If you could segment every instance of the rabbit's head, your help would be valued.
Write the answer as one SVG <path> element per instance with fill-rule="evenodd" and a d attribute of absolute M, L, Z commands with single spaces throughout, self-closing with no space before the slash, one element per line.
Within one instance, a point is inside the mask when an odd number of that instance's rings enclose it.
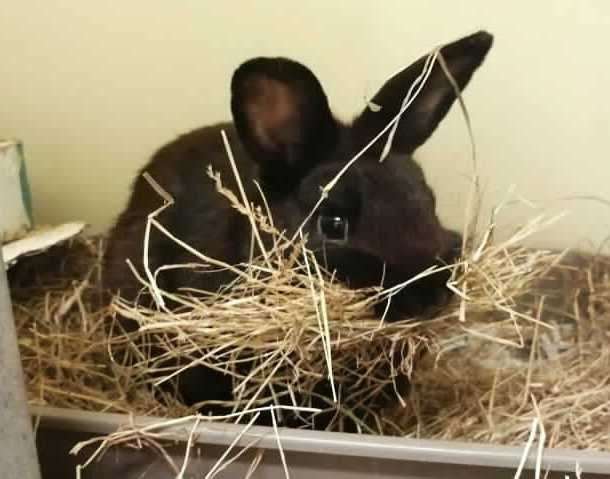
<path fill-rule="evenodd" d="M 264 190 L 273 212 L 275 222 L 290 233 L 295 231 L 319 200 L 322 187 L 332 179 L 399 114 L 408 91 L 418 94 L 400 118 L 388 150 L 384 152 L 389 133 L 382 134 L 344 173 L 304 228 L 311 249 L 315 251 L 321 263 L 351 285 L 360 287 L 379 284 L 384 275 L 386 286 L 403 282 L 431 265 L 453 260 L 459 252 L 461 235 L 443 228 L 436 214 L 435 196 L 426 182 L 422 169 L 412 158 L 412 153 L 428 139 L 456 100 L 456 88 L 464 88 L 491 48 L 493 37 L 485 32 L 479 32 L 442 47 L 438 60 L 430 65 L 430 56 L 426 55 L 388 80 L 364 110 L 349 124 L 343 124 L 334 117 L 321 84 L 310 70 L 301 64 L 285 58 L 255 58 L 244 63 L 235 71 L 231 85 L 233 118 L 239 137 L 249 154 L 259 165 Z M 426 306 L 431 286 L 429 281 L 404 301 L 405 309 L 414 313 L 413 306 Z M 437 285 L 444 286 L 447 276 L 436 277 Z M 448 77 L 440 61 L 450 73 Z"/>

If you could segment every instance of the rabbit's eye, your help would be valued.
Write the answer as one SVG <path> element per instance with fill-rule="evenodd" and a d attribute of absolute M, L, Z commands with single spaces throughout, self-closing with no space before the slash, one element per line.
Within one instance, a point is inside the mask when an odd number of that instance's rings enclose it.
<path fill-rule="evenodd" d="M 348 226 L 349 226 L 347 218 L 336 216 L 324 216 L 322 215 L 318 217 L 318 233 L 322 235 L 326 240 L 336 242 L 346 242 L 348 238 Z"/>

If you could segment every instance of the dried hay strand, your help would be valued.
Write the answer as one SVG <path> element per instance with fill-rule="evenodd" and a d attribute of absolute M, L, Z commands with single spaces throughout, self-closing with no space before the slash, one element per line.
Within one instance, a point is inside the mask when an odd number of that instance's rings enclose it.
<path fill-rule="evenodd" d="M 534 411 L 529 395 L 535 395 L 543 419 L 551 422 L 550 445 L 607 449 L 608 412 L 606 379 L 608 349 L 605 343 L 610 301 L 610 260 L 605 257 L 566 257 L 561 253 L 523 248 L 513 240 L 537 231 L 543 223 L 538 219 L 501 244 L 493 244 L 490 228 L 471 246 L 455 268 L 451 287 L 457 292 L 454 301 L 433 319 L 385 324 L 372 315 L 371 305 L 385 298 L 383 289 L 356 291 L 346 289 L 313 262 L 306 264 L 303 241 L 296 243 L 304 257 L 269 254 L 280 266 L 271 271 L 261 256 L 241 268 L 242 276 L 228 289 L 216 295 L 203 294 L 171 295 L 184 306 L 176 312 L 141 308 L 116 298 L 113 308 L 141 323 L 137 333 L 118 333 L 110 327 L 112 308 L 96 308 L 95 298 L 98 294 L 102 240 L 82 238 L 45 256 L 32 257 L 10 272 L 15 312 L 31 401 L 36 403 L 89 410 L 133 413 L 176 418 L 193 413 L 170 395 L 144 388 L 159 357 L 137 356 L 142 360 L 129 368 L 116 362 L 117 352 L 134 352 L 134 336 L 164 338 L 154 345 L 191 362 L 204 361 L 233 372 L 236 382 L 242 382 L 240 403 L 228 404 L 236 415 L 268 399 L 275 400 L 286 384 L 302 392 L 328 374 L 324 336 L 328 331 L 333 376 L 337 384 L 349 374 L 361 376 L 355 407 L 365 407 L 359 423 L 365 432 L 429 438 L 447 438 L 519 445 L 525 440 Z M 413 392 L 396 399 L 404 404 L 392 409 L 366 410 L 367 401 L 396 378 L 398 371 L 411 376 Z M 55 263 L 59 259 L 69 264 L 39 281 L 38 296 L 35 287 L 17 278 L 36 261 Z M 255 362 L 254 373 L 243 374 L 236 359 L 247 348 L 254 352 L 246 358 Z M 413 373 L 414 356 L 408 354 L 419 349 L 428 351 Z M 222 345 L 214 355 L 202 355 L 203 346 Z M 398 365 L 389 359 L 392 351 L 406 351 Z M 312 290 L 324 299 L 325 313 L 319 313 L 321 300 L 312 301 Z M 584 420 L 589 429 L 573 430 Z M 282 249 L 281 237 L 272 253 Z M 332 404 L 332 392 L 327 392 L 326 401 Z M 578 408 L 567 407 L 576 399 Z M 583 432 L 598 428 L 591 436 Z"/>
<path fill-rule="evenodd" d="M 535 316 L 551 326 L 552 330 L 536 325 L 523 335 L 524 347 L 517 348 L 506 345 L 491 344 L 487 341 L 471 337 L 440 358 L 427 358 L 428 365 L 420 365 L 413 376 L 414 390 L 407 408 L 402 412 L 401 429 L 410 437 L 456 439 L 514 445 L 527 440 L 527 425 L 538 415 L 548 431 L 548 447 L 600 450 L 610 451 L 610 342 L 610 256 L 569 255 L 531 290 L 521 304 L 535 306 Z"/>
<path fill-rule="evenodd" d="M 242 266 L 224 265 L 239 269 L 239 277 L 230 287 L 214 295 L 191 290 L 184 294 L 156 293 L 183 305 L 177 311 L 144 308 L 116 298 L 110 308 L 99 301 L 103 241 L 79 237 L 73 244 L 25 261 L 9 272 L 30 401 L 34 403 L 97 411 L 121 412 L 175 418 L 183 425 L 210 419 L 228 421 L 260 414 L 262 399 L 276 402 L 288 384 L 296 392 L 310 393 L 320 379 L 330 376 L 338 385 L 345 379 L 361 378 L 352 403 L 343 399 L 341 387 L 336 392 L 342 404 L 334 427 L 341 430 L 341 418 L 355 419 L 363 432 L 425 438 L 439 438 L 521 445 L 529 438 L 532 419 L 538 419 L 548 428 L 548 446 L 608 450 L 610 425 L 607 334 L 610 318 L 610 257 L 589 257 L 525 248 L 519 242 L 551 222 L 538 217 L 518 230 L 506 241 L 495 243 L 493 220 L 481 236 L 468 242 L 463 258 L 452 267 L 453 277 L 449 284 L 456 294 L 451 304 L 432 318 L 385 324 L 372 314 L 372 305 L 390 298 L 392 293 L 380 287 L 365 291 L 348 290 L 316 263 L 301 237 L 296 244 L 275 231 L 261 211 L 245 207 L 209 172 L 220 192 L 269 233 L 276 234 L 273 248 Z M 155 348 L 180 357 L 185 365 L 204 362 L 231 372 L 242 393 L 238 401 L 227 405 L 234 412 L 206 419 L 194 414 L 171 394 L 145 387 L 159 373 L 159 356 L 147 356 L 151 339 Z M 149 431 L 132 424 L 113 435 L 97 439 L 99 446 L 91 460 L 113 447 L 128 444 L 162 451 L 172 437 L 163 431 L 173 420 L 161 421 Z M 389 385 L 399 406 L 387 409 L 370 407 L 373 397 Z M 140 328 L 135 332 L 118 331 L 112 317 L 117 311 L 138 321 Z M 412 391 L 406 396 L 393 384 L 400 372 L 411 378 Z M 115 359 L 126 353 L 138 359 L 128 367 Z M 245 374 L 239 366 L 245 354 L 255 367 Z M 226 467 L 241 451 L 222 459 L 217 468 Z M 292 407 L 304 415 L 315 412 L 305 409 L 307 401 Z M 427 352 L 414 369 L 415 352 Z M 326 391 L 325 402 L 333 405 L 332 391 Z M 162 379 L 172 376 L 176 370 L 162 370 Z M 30 271 L 37 271 L 36 284 L 32 284 Z M 157 287 L 143 279 L 144 289 Z M 201 257 L 199 266 L 212 266 Z"/>
<path fill-rule="evenodd" d="M 101 300 L 101 245 L 85 238 L 75 242 L 82 255 L 71 264 L 69 250 L 27 259 L 11 271 L 11 284 L 30 399 L 37 403 L 81 409 L 176 417 L 194 413 L 159 385 L 174 382 L 177 372 L 202 364 L 231 376 L 237 399 L 220 403 L 231 412 L 215 418 L 221 420 L 245 419 L 247 412 L 269 402 L 313 414 L 312 398 L 335 414 L 330 429 L 342 430 L 345 418 L 354 422 L 358 430 L 369 433 L 484 440 L 515 445 L 524 442 L 533 413 L 530 395 L 536 398 L 543 420 L 553 419 L 552 445 L 606 448 L 607 412 L 605 328 L 609 301 L 608 260 L 599 256 L 575 266 L 565 262 L 563 253 L 525 248 L 521 242 L 557 219 L 537 217 L 500 242 L 495 242 L 495 212 L 483 234 L 476 234 L 476 214 L 470 214 L 465 229 L 469 234 L 461 260 L 449 267 L 453 274 L 448 286 L 456 295 L 450 305 L 429 318 L 409 318 L 390 324 L 372 314 L 375 304 L 391 301 L 393 293 L 435 270 L 429 270 L 397 287 L 350 290 L 319 265 L 303 237 L 288 238 L 275 228 L 269 213 L 249 202 L 240 186 L 241 198 L 225 188 L 216 172 L 207 170 L 219 193 L 251 221 L 253 233 L 252 257 L 246 264 L 229 265 L 194 250 L 167 231 L 151 214 L 149 224 L 194 254 L 198 261 L 188 265 L 168 265 L 163 268 L 186 267 L 205 272 L 213 268 L 226 268 L 237 274 L 236 281 L 213 295 L 202 291 L 166 292 L 155 283 L 159 271 L 148 271 L 139 281 L 158 303 L 153 308 L 115 298 L 109 308 Z M 113 320 L 116 313 L 137 321 L 139 329 L 127 333 Z M 577 423 L 590 420 L 594 410 L 593 438 L 574 433 Z M 401 376 L 411 379 L 413 392 L 406 396 L 400 383 Z M 166 202 L 164 208 L 172 206 L 173 200 L 149 177 Z M 27 270 L 38 273 L 38 296 Z M 573 275 L 570 281 L 557 285 L 554 276 Z M 400 405 L 395 408 L 383 408 L 387 398 Z M 564 407 L 577 398 L 580 410 Z M 179 359 L 180 367 L 166 367 L 169 360 Z M 562 298 L 574 298 L 570 305 L 556 303 Z M 167 309 L 165 301 L 180 305 L 177 309 Z M 321 390 L 317 387 L 326 378 L 329 387 Z M 56 274 L 40 275 L 45 266 Z"/>
<path fill-rule="evenodd" d="M 111 357 L 114 341 L 108 332 L 109 309 L 103 302 L 100 285 L 103 237 L 86 237 L 81 235 L 63 244 L 52 247 L 47 252 L 22 259 L 8 271 L 8 276 L 21 356 L 29 399 L 32 404 L 90 411 L 144 414 L 167 414 L 173 405 L 178 415 L 185 409 L 169 397 L 161 410 L 159 401 L 147 391 L 137 387 L 128 375 L 121 375 Z"/>
<path fill-rule="evenodd" d="M 452 303 L 432 319 L 385 325 L 372 315 L 371 305 L 385 298 L 382 288 L 370 291 L 348 291 L 321 270 L 293 253 L 289 270 L 270 270 L 262 256 L 241 267 L 245 275 L 220 295 L 207 295 L 196 292 L 173 298 L 184 302 L 182 311 L 172 313 L 138 307 L 116 299 L 113 308 L 135 316 L 142 326 L 135 336 L 161 332 L 168 342 L 164 346 L 190 360 L 201 358 L 198 348 L 219 322 L 244 320 L 257 333 L 245 338 L 235 338 L 236 333 L 223 329 L 217 340 L 225 342 L 227 334 L 257 351 L 266 347 L 271 360 L 257 371 L 257 376 L 237 376 L 241 381 L 281 385 L 294 377 L 281 376 L 277 351 L 283 344 L 291 354 L 309 354 L 299 362 L 287 362 L 287 368 L 309 368 L 317 373 L 316 382 L 328 372 L 317 303 L 311 299 L 312 283 L 324 295 L 334 374 L 341 380 L 343 371 L 336 363 L 360 354 L 363 364 L 386 367 L 394 363 L 366 352 L 378 340 L 380 355 L 405 344 L 429 351 L 413 370 L 413 362 L 400 364 L 411 377 L 412 393 L 401 397 L 405 406 L 367 411 L 360 424 L 364 432 L 422 438 L 451 439 L 513 445 L 530 444 L 532 419 L 544 424 L 546 446 L 609 450 L 610 415 L 609 350 L 607 344 L 610 316 L 610 257 L 583 256 L 527 249 L 518 242 L 546 225 L 539 217 L 500 244 L 493 241 L 493 221 L 478 241 L 470 241 L 462 260 L 454 266 L 451 287 L 457 294 Z M 108 327 L 114 310 L 97 306 L 102 240 L 79 238 L 69 247 L 38 260 L 48 263 L 63 260 L 54 283 L 52 274 L 43 277 L 37 298 L 35 286 L 18 280 L 20 269 L 11 272 L 15 305 L 31 402 L 96 411 L 112 411 L 176 418 L 146 426 L 130 424 L 111 435 L 77 445 L 74 454 L 86 446 L 98 445 L 84 467 L 113 447 L 125 445 L 152 448 L 164 456 L 179 478 L 189 462 L 188 446 L 183 465 L 175 464 L 164 450 L 176 440 L 168 429 L 177 424 L 194 429 L 204 419 L 231 421 L 247 413 L 255 414 L 244 428 L 244 434 L 262 409 L 232 404 L 234 414 L 207 418 L 195 415 L 169 394 L 161 395 L 143 387 L 157 359 L 148 357 L 133 369 L 116 363 L 116 353 L 127 347 L 132 353 L 135 345 Z M 209 472 L 211 478 L 257 444 L 253 442 L 235 452 L 230 447 Z M 271 321 L 269 311 L 282 315 L 295 310 L 308 315 L 309 332 L 301 322 Z M 235 363 L 232 356 L 221 353 L 211 359 L 221 359 L 229 370 Z M 382 367 L 374 381 L 392 381 Z M 255 453 L 253 469 L 263 457 Z M 216 319 L 194 318 L 194 312 Z M 21 267 L 32 269 L 32 258 Z M 188 441 L 192 448 L 194 438 L 190 433 Z M 312 342 L 303 346 L 303 336 Z"/>

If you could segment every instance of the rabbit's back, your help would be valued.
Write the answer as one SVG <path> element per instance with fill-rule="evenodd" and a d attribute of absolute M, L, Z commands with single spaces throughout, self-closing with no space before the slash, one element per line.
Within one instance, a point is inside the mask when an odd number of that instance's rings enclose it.
<path fill-rule="evenodd" d="M 208 165 L 220 173 L 223 184 L 235 192 L 236 185 L 221 134 L 222 129 L 227 133 L 239 172 L 246 185 L 251 185 L 257 174 L 257 167 L 244 153 L 232 124 L 222 123 L 194 130 L 178 137 L 157 150 L 147 164 L 139 172 L 134 182 L 127 206 L 118 218 L 110 233 L 104 261 L 105 287 L 112 293 L 120 292 L 121 296 L 129 300 L 134 298 L 142 287 L 126 261 L 130 260 L 139 274 L 144 275 L 143 261 L 146 227 L 149 215 L 163 206 L 164 200 L 142 174 L 147 172 L 158 185 L 172 197 L 174 203 L 155 217 L 164 228 L 181 241 L 213 258 L 230 263 L 240 262 L 246 253 L 242 238 L 247 232 L 247 222 L 216 189 L 214 183 L 207 173 Z M 148 239 L 148 266 L 151 272 L 162 266 L 194 263 L 197 258 L 152 225 Z M 182 284 L 205 289 L 214 289 L 228 279 L 226 274 L 196 272 L 189 268 L 164 270 L 158 277 L 158 287 L 171 290 Z"/>

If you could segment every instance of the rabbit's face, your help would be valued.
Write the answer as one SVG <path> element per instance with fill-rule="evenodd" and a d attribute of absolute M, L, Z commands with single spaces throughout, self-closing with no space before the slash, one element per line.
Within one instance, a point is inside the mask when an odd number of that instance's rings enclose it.
<path fill-rule="evenodd" d="M 338 122 L 331 113 L 326 95 L 314 74 L 301 64 L 282 58 L 256 58 L 241 65 L 233 75 L 231 105 L 236 129 L 248 153 L 259 164 L 264 191 L 272 207 L 276 224 L 293 233 L 310 213 L 320 198 L 321 190 L 342 170 L 343 174 L 305 226 L 310 248 L 315 251 L 321 264 L 355 286 L 368 286 L 381 283 L 382 277 L 394 284 L 405 281 L 435 263 L 454 259 L 461 236 L 445 229 L 437 218 L 434 194 L 427 184 L 423 172 L 410 155 L 429 138 L 456 99 L 455 87 L 463 89 L 484 59 L 492 44 L 492 36 L 485 32 L 480 32 L 442 47 L 440 54 L 454 82 L 450 80 L 438 62 L 431 64 L 428 56 L 423 57 L 387 81 L 372 100 L 373 107 L 368 107 L 348 125 Z M 345 165 L 368 144 L 399 113 L 406 95 L 413 85 L 421 88 L 415 99 L 401 117 L 388 149 L 384 148 L 389 139 L 386 133 L 373 144 L 344 172 Z M 427 80 L 421 85 L 424 73 Z"/>
<path fill-rule="evenodd" d="M 427 184 L 421 168 L 413 161 L 400 155 L 391 155 L 381 164 L 377 155 L 366 155 L 348 169 L 305 225 L 304 230 L 308 238 L 308 247 L 316 253 L 319 263 L 354 286 L 369 286 L 381 283 L 382 276 L 393 282 L 406 280 L 438 261 L 451 261 L 459 235 L 448 231 L 441 225 L 436 214 L 434 194 Z M 345 161 L 337 159 L 325 162 L 311 170 L 300 183 L 294 195 L 287 196 L 275 206 L 276 222 L 292 234 L 317 204 L 321 194 L 320 187 L 329 183 L 345 165 Z M 337 157 L 350 159 L 354 153 L 348 149 L 338 153 Z"/>

